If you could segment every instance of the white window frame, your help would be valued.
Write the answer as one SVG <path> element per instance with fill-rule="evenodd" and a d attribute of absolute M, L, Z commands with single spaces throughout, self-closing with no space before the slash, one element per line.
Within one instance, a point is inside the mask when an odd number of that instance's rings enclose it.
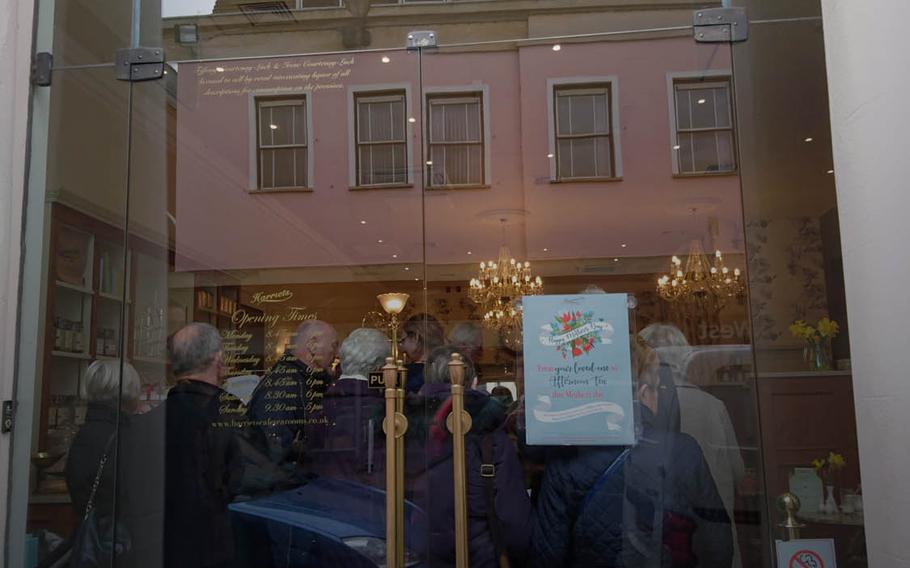
<path fill-rule="evenodd" d="M 412 186 L 414 182 L 413 137 L 413 128 L 416 123 L 411 123 L 409 119 L 413 117 L 412 88 L 410 83 L 391 83 L 387 84 L 377 84 L 350 86 L 347 91 L 348 97 L 347 119 L 348 125 L 348 179 L 349 189 L 358 190 L 392 189 Z M 405 118 L 406 156 L 407 165 L 406 172 L 406 182 L 402 184 L 393 184 L 371 185 L 362 186 L 358 184 L 357 173 L 357 118 L 356 99 L 362 96 L 379 95 L 395 91 L 404 91 L 405 110 L 404 114 Z"/>
<path fill-rule="evenodd" d="M 282 91 L 266 90 L 249 93 L 248 98 L 249 148 L 249 168 L 248 191 L 252 193 L 268 193 L 302 191 L 312 191 L 315 186 L 314 147 L 314 129 L 312 108 L 313 99 L 311 90 L 292 90 Z M 267 99 L 274 97 L 296 97 L 304 100 L 305 112 L 307 124 L 307 182 L 306 186 L 282 188 L 271 188 L 261 189 L 259 182 L 259 148 L 258 139 L 259 135 L 258 110 L 257 99 Z"/>
<path fill-rule="evenodd" d="M 425 123 L 423 139 L 424 172 L 426 172 L 427 188 L 436 191 L 443 191 L 451 189 L 463 189 L 486 188 L 492 186 L 492 161 L 490 113 L 490 92 L 489 85 L 476 83 L 470 85 L 435 87 L 425 87 L 423 104 L 426 111 L 423 119 Z M 483 150 L 483 180 L 481 185 L 451 185 L 435 186 L 431 185 L 429 175 L 430 170 L 426 163 L 430 156 L 429 132 L 430 126 L 430 110 L 429 99 L 449 95 L 460 95 L 468 96 L 480 94 L 481 104 L 482 138 Z"/>
<path fill-rule="evenodd" d="M 623 175 L 622 162 L 620 109 L 620 88 L 618 76 L 614 75 L 596 76 L 553 78 L 547 78 L 548 156 L 550 179 L 551 183 L 579 183 L 613 181 L 620 181 Z M 556 101 L 556 88 L 575 87 L 582 87 L 586 85 L 607 85 L 610 92 L 610 123 L 611 127 L 609 136 L 612 140 L 612 146 L 614 167 L 611 177 L 605 177 L 563 180 L 559 178 L 557 158 Z"/>
<path fill-rule="evenodd" d="M 714 70 L 675 72 L 667 73 L 667 98 L 669 118 L 670 143 L 669 144 L 673 175 L 681 177 L 692 177 L 737 175 L 739 170 L 739 160 L 737 138 L 737 130 L 732 71 L 728 69 Z M 678 142 L 678 136 L 676 106 L 676 83 L 681 82 L 691 83 L 702 79 L 707 83 L 715 83 L 724 81 L 728 84 L 729 100 L 729 108 L 731 116 L 731 129 L 732 136 L 734 168 L 728 171 L 708 172 L 684 172 L 680 171 L 678 151 L 674 148 Z"/>

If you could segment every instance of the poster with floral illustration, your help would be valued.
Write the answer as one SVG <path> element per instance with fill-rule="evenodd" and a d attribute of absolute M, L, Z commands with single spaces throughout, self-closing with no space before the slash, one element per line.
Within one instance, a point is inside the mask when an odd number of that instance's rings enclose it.
<path fill-rule="evenodd" d="M 523 329 L 526 420 L 528 445 L 628 445 L 634 442 L 632 406 L 632 387 L 627 294 L 532 295 L 523 299 Z"/>

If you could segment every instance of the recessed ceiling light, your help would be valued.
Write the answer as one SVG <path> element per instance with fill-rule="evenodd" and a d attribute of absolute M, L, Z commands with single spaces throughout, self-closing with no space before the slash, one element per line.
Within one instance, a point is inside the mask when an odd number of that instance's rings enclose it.
<path fill-rule="evenodd" d="M 409 271 L 409 267 L 405 266 L 407 267 L 404 267 L 405 272 L 406 271 Z"/>
<path fill-rule="evenodd" d="M 222 73 L 223 71 L 224 73 L 224 68 L 219 66 L 215 68 L 216 72 Z"/>
<path fill-rule="evenodd" d="M 615 258 L 614 257 L 613 262 L 618 262 L 619 260 L 619 258 Z"/>
<path fill-rule="evenodd" d="M 549 249 L 547 248 L 543 248 L 543 252 L 548 252 Z"/>
<path fill-rule="evenodd" d="M 472 255 L 472 251 L 467 251 L 467 255 Z"/>
<path fill-rule="evenodd" d="M 363 225 L 367 224 L 367 221 L 366 220 L 362 220 L 361 219 L 360 224 Z"/>
<path fill-rule="evenodd" d="M 382 63 L 388 63 L 392 60 L 387 56 L 383 56 L 381 59 Z"/>
<path fill-rule="evenodd" d="M 552 50 L 555 51 L 559 51 L 561 50 L 561 46 L 560 44 L 556 44 L 552 46 Z"/>
<path fill-rule="evenodd" d="M 408 122 L 410 123 L 414 123 L 416 122 L 416 118 L 414 117 L 409 117 Z"/>
<path fill-rule="evenodd" d="M 398 257 L 398 255 L 397 254 L 393 254 L 392 257 L 392 258 L 397 259 Z"/>
<path fill-rule="evenodd" d="M 832 169 L 830 169 L 825 173 L 829 174 L 833 174 L 834 172 L 834 170 Z"/>
<path fill-rule="evenodd" d="M 554 158 L 554 154 L 552 153 L 548 153 L 547 156 L 547 158 Z"/>
<path fill-rule="evenodd" d="M 279 127 L 275 124 L 270 124 L 270 129 L 275 130 L 279 129 L 277 128 Z"/>
<path fill-rule="evenodd" d="M 415 277 L 414 279 L 415 281 L 419 281 L 419 278 Z"/>
<path fill-rule="evenodd" d="M 433 165 L 433 162 L 430 160 L 429 159 L 426 163 L 426 165 L 431 166 Z"/>
<path fill-rule="evenodd" d="M 678 150 L 680 149 L 680 145 L 675 145 L 671 148 L 673 148 L 673 150 Z"/>
<path fill-rule="evenodd" d="M 803 141 L 808 143 L 813 141 L 813 138 L 811 137 L 806 137 Z"/>
<path fill-rule="evenodd" d="M 383 242 L 383 240 L 382 239 L 378 239 L 377 242 L 377 243 L 382 244 Z"/>
<path fill-rule="evenodd" d="M 697 100 L 697 104 L 705 104 L 707 102 L 706 99 L 702 98 Z"/>
<path fill-rule="evenodd" d="M 626 248 L 627 246 L 627 244 L 625 243 L 621 243 L 621 248 Z"/>

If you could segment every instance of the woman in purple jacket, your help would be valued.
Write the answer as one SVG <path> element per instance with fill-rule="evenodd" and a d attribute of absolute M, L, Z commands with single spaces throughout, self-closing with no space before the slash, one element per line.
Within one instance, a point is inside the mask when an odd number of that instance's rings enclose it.
<path fill-rule="evenodd" d="M 513 566 L 521 566 L 525 562 L 534 522 L 532 506 L 523 481 L 522 471 L 516 450 L 503 427 L 507 410 L 499 401 L 478 390 L 466 389 L 465 407 L 472 417 L 472 426 L 466 437 L 467 497 L 470 567 L 477 568 L 502 566 L 500 557 L 507 557 Z M 441 347 L 434 350 L 427 359 L 425 383 L 417 396 L 408 400 L 409 428 L 406 435 L 407 445 L 406 466 L 408 498 L 427 511 L 428 521 L 428 566 L 455 566 L 453 458 L 452 438 L 445 425 L 445 420 L 451 409 L 448 363 L 456 348 Z M 465 380 L 469 386 L 476 375 L 473 363 L 467 358 Z"/>

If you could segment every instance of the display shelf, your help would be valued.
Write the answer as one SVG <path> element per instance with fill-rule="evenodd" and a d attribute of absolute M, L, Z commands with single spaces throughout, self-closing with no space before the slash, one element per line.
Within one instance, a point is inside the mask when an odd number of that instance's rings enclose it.
<path fill-rule="evenodd" d="M 134 363 L 139 363 L 161 365 L 166 365 L 167 361 L 163 359 L 144 357 L 137 357 L 132 357 L 131 362 Z"/>
<path fill-rule="evenodd" d="M 89 288 L 83 287 L 57 280 L 55 283 L 56 286 L 67 289 L 72 290 L 84 294 L 88 295 L 92 295 L 93 291 Z"/>
<path fill-rule="evenodd" d="M 98 297 L 102 299 L 118 302 L 119 303 L 123 301 L 122 297 L 102 292 L 98 292 Z M 127 303 L 130 303 L 128 299 Z"/>
<path fill-rule="evenodd" d="M 88 360 L 93 359 L 89 353 L 70 352 L 64 351 L 57 351 L 55 350 L 50 353 L 56 357 L 77 359 L 84 360 Z"/>

